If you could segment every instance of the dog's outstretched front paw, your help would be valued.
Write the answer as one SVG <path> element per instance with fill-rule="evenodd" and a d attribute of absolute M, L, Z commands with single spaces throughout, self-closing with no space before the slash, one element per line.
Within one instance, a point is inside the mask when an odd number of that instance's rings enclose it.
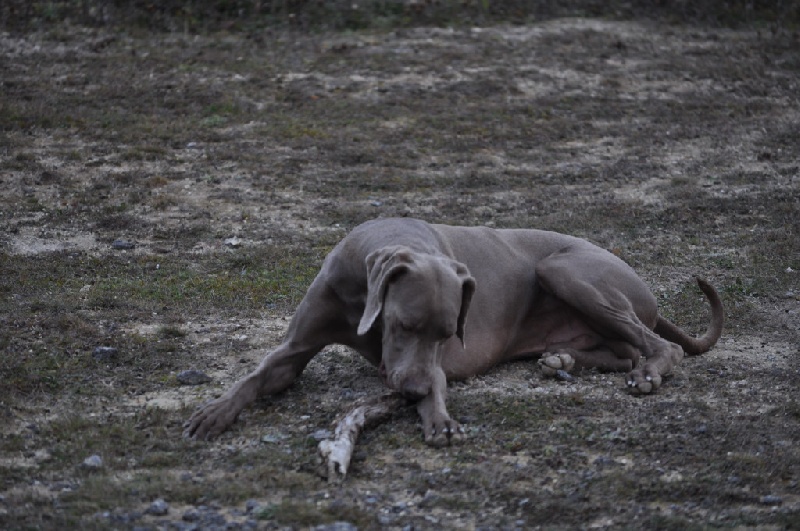
<path fill-rule="evenodd" d="M 629 373 L 626 377 L 626 382 L 629 392 L 634 395 L 645 394 L 649 394 L 654 392 L 661 386 L 662 378 L 657 372 L 644 369 L 638 369 Z"/>
<path fill-rule="evenodd" d="M 560 352 L 556 353 L 544 353 L 538 362 L 542 372 L 545 376 L 556 376 L 559 370 L 568 372 L 574 368 L 575 364 L 575 359 L 569 354 L 565 352 Z"/>
<path fill-rule="evenodd" d="M 426 444 L 436 447 L 444 447 L 459 443 L 465 439 L 465 432 L 459 423 L 449 418 L 435 421 L 423 427 L 424 435 Z"/>

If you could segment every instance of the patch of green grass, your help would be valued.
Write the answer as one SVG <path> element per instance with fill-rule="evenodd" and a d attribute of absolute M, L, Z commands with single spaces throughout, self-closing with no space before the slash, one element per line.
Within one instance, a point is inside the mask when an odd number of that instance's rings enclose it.
<path fill-rule="evenodd" d="M 280 141 L 293 141 L 305 139 L 325 139 L 331 137 L 330 133 L 326 131 L 319 118 L 309 117 L 304 117 L 280 112 L 278 113 L 271 113 L 267 116 L 265 116 L 265 120 L 268 125 L 262 125 L 257 128 L 257 135 L 271 137 Z"/>
<path fill-rule="evenodd" d="M 211 128 L 215 127 L 219 127 L 224 125 L 228 123 L 228 118 L 219 115 L 213 114 L 202 119 L 201 124 L 202 126 Z"/>
<path fill-rule="evenodd" d="M 158 145 L 145 144 L 129 148 L 120 155 L 120 159 L 126 162 L 162 160 L 168 153 L 164 146 Z"/>
<path fill-rule="evenodd" d="M 205 472 L 196 472 L 188 478 L 178 472 L 170 473 L 170 469 L 180 468 L 185 461 L 181 452 L 184 443 L 176 442 L 174 451 L 153 451 L 148 441 L 117 441 L 136 461 L 134 467 L 124 474 L 105 468 L 98 471 L 84 473 L 79 488 L 64 494 L 60 498 L 63 510 L 74 517 L 84 517 L 103 510 L 112 510 L 119 507 L 134 507 L 156 498 L 163 498 L 170 504 L 199 504 L 216 503 L 228 505 L 240 505 L 248 499 L 263 495 L 264 489 L 291 488 L 306 490 L 314 487 L 319 481 L 316 477 L 287 471 L 285 462 L 278 467 L 259 463 L 247 469 L 239 468 L 235 470 L 237 481 L 217 481 L 213 475 L 206 476 Z M 324 507 L 314 513 L 310 504 L 286 502 L 275 506 L 273 511 L 264 510 L 264 518 L 295 524 L 314 522 L 325 523 L 352 516 L 360 521 L 365 521 L 366 516 L 346 508 L 334 507 L 329 510 Z M 163 436 L 154 434 L 148 439 L 157 443 Z M 225 467 L 230 472 L 230 464 L 226 462 Z"/>
<path fill-rule="evenodd" d="M 222 101 L 209 105 L 203 112 L 204 116 L 200 121 L 200 125 L 207 128 L 219 127 L 227 124 L 233 120 L 239 117 L 243 114 L 243 109 L 238 105 L 230 101 Z"/>
<path fill-rule="evenodd" d="M 64 376 L 78 373 L 86 369 L 86 364 L 73 355 L 56 352 L 40 347 L 21 352 L 8 352 L 0 363 L 0 376 L 4 381 L 3 391 L 0 395 L 13 394 L 54 393 L 63 389 L 64 381 Z"/>
<path fill-rule="evenodd" d="M 437 497 L 431 506 L 441 508 L 449 511 L 472 512 L 480 511 L 480 501 L 473 499 L 469 499 L 469 496 L 455 495 L 445 495 Z"/>
<path fill-rule="evenodd" d="M 318 266 L 309 266 L 309 262 L 296 256 L 280 254 L 255 270 L 219 268 L 214 268 L 210 271 L 202 271 L 188 267 L 184 263 L 164 261 L 157 270 L 144 270 L 126 267 L 114 275 L 96 281 L 89 293 L 89 307 L 97 306 L 99 301 L 106 301 L 110 298 L 124 302 L 120 304 L 165 305 L 175 307 L 203 305 L 229 310 L 246 309 L 254 310 L 273 304 L 292 306 L 297 304 L 316 274 Z"/>
<path fill-rule="evenodd" d="M 182 441 L 171 432 L 171 414 L 161 409 L 152 408 L 141 410 L 134 415 L 129 416 L 119 415 L 106 418 L 93 418 L 75 414 L 68 414 L 41 427 L 40 437 L 52 442 L 51 451 L 53 461 L 42 466 L 58 469 L 67 466 L 79 466 L 86 457 L 93 454 L 100 455 L 104 462 L 104 468 L 110 470 L 127 470 L 131 458 L 137 461 L 144 460 L 151 451 L 166 452 L 172 453 L 177 461 L 183 446 Z"/>
<path fill-rule="evenodd" d="M 192 504 L 209 498 L 216 490 L 213 483 L 181 481 L 170 475 L 165 474 L 160 470 L 150 471 L 144 470 L 125 477 L 101 472 L 89 474 L 83 478 L 79 488 L 62 494 L 60 498 L 63 512 L 74 518 L 87 517 L 100 511 L 113 510 L 119 507 L 136 507 L 156 498 L 164 498 L 170 503 L 183 503 Z M 230 490 L 224 497 L 225 501 L 232 499 L 238 502 L 255 493 L 250 489 L 243 491 L 236 485 L 230 484 Z"/>
<path fill-rule="evenodd" d="M 287 499 L 280 503 L 268 506 L 261 509 L 256 516 L 260 520 L 274 521 L 282 525 L 309 527 L 339 521 L 347 521 L 359 527 L 365 527 L 375 523 L 374 518 L 358 508 L 344 504 L 334 504 L 328 503 L 318 504 Z"/>
<path fill-rule="evenodd" d="M 16 300 L 27 301 L 33 313 L 54 313 L 102 307 L 121 307 L 146 309 L 166 306 L 179 308 L 184 307 L 211 306 L 222 310 L 259 310 L 270 304 L 293 306 L 298 302 L 317 273 L 325 251 L 265 247 L 249 252 L 214 255 L 200 267 L 180 257 L 143 255 L 131 260 L 125 257 L 97 257 L 59 253 L 36 257 L 0 255 L 0 291 L 18 295 Z M 55 324 L 62 329 L 90 330 L 94 326 L 79 316 L 55 316 Z M 86 302 L 78 301 L 74 295 L 86 285 L 91 287 L 85 292 Z"/>
<path fill-rule="evenodd" d="M 173 338 L 179 339 L 180 338 L 184 338 L 187 334 L 186 330 L 176 326 L 172 325 L 164 325 L 158 329 L 157 333 L 160 337 L 168 339 Z"/>
<path fill-rule="evenodd" d="M 0 436 L 0 448 L 5 452 L 10 452 L 8 453 L 23 451 L 26 445 L 26 438 L 24 435 L 16 433 L 5 433 Z"/>
<path fill-rule="evenodd" d="M 467 397 L 455 395 L 451 399 L 453 409 L 458 411 L 458 415 L 467 415 L 487 421 L 491 420 L 497 429 L 510 428 L 525 426 L 532 429 L 536 426 L 547 424 L 554 420 L 555 414 L 552 406 L 547 399 L 540 397 L 534 398 L 527 396 L 509 396 L 504 394 L 490 397 Z"/>
<path fill-rule="evenodd" d="M 240 106 L 230 101 L 223 101 L 209 105 L 205 111 L 206 115 L 212 116 L 216 115 L 223 116 L 234 116 L 240 114 L 242 110 L 241 110 Z"/>
<path fill-rule="evenodd" d="M 18 152 L 12 157 L 3 157 L 0 167 L 1 168 L 7 171 L 38 171 L 42 169 L 42 167 L 38 162 L 34 154 L 26 152 Z"/>
<path fill-rule="evenodd" d="M 657 529 L 665 531 L 699 531 L 709 529 L 704 525 L 699 525 L 684 518 L 676 515 L 654 515 L 649 517 L 641 523 L 642 527 L 649 529 Z"/>
<path fill-rule="evenodd" d="M 201 267 L 179 256 L 95 257 L 82 254 L 59 253 L 30 257 L 0 254 L 0 306 L 5 315 L 0 340 L 5 353 L 0 359 L 0 401 L 41 394 L 90 394 L 100 380 L 110 377 L 120 389 L 138 390 L 159 388 L 167 385 L 169 372 L 186 364 L 186 330 L 180 326 L 180 316 L 202 309 L 220 314 L 260 314 L 266 309 L 291 310 L 299 302 L 318 270 L 322 251 L 294 251 L 276 247 L 210 256 Z M 155 313 L 164 322 L 153 338 L 131 333 L 109 333 L 92 317 L 100 311 L 113 321 L 124 322 L 141 318 L 152 320 Z M 110 359 L 97 360 L 92 356 L 93 348 L 100 346 L 113 346 L 119 352 Z"/>

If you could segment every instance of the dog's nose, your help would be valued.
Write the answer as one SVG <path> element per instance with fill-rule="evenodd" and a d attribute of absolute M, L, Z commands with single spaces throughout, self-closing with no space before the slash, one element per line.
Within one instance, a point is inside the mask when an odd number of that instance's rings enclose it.
<path fill-rule="evenodd" d="M 400 394 L 409 401 L 418 401 L 427 396 L 430 392 L 431 387 L 429 383 L 412 378 L 405 379 L 400 387 Z"/>

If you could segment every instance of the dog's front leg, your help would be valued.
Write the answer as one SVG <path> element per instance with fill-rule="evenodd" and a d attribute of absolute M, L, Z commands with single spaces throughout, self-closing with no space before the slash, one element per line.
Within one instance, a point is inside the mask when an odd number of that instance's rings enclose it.
<path fill-rule="evenodd" d="M 204 440 L 214 438 L 230 427 L 243 409 L 261 396 L 274 395 L 288 388 L 315 354 L 320 350 L 319 346 L 301 349 L 292 341 L 286 341 L 264 358 L 258 368 L 237 382 L 220 397 L 204 404 L 196 411 L 185 425 L 184 437 Z"/>
<path fill-rule="evenodd" d="M 417 410 L 422 420 L 424 437 L 427 444 L 437 447 L 448 446 L 464 439 L 464 432 L 459 423 L 449 417 L 446 407 L 446 378 L 443 370 L 439 369 L 433 375 L 434 379 L 431 392 L 417 403 Z"/>

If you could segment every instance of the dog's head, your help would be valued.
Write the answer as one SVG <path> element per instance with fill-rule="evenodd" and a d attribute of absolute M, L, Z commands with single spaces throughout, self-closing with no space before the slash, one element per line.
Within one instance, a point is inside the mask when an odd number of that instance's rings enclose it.
<path fill-rule="evenodd" d="M 382 332 L 382 354 L 381 369 L 389 386 L 411 399 L 421 399 L 429 393 L 432 387 L 434 371 L 441 370 L 441 349 L 446 341 L 458 339 L 464 346 L 464 331 L 466 316 L 475 287 L 475 280 L 464 265 L 448 258 L 415 252 L 404 246 L 390 246 L 375 251 L 366 258 L 368 289 L 365 309 L 358 328 L 358 335 L 366 334 L 380 317 Z"/>

